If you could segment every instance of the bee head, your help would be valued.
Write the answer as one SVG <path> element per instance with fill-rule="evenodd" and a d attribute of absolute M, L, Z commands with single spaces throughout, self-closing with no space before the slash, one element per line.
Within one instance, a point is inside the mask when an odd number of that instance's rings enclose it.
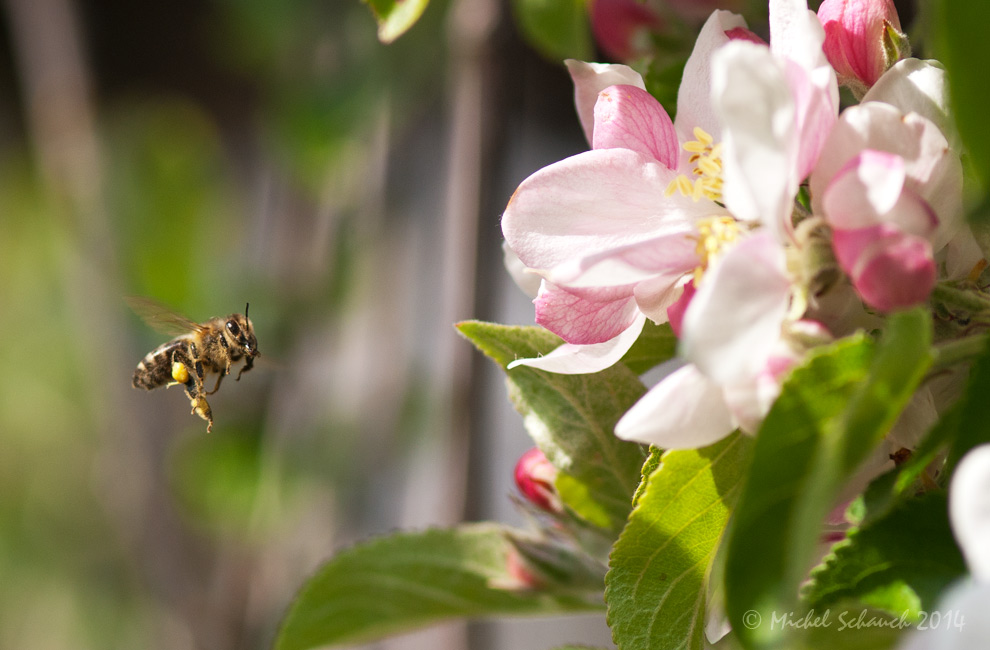
<path fill-rule="evenodd" d="M 224 326 L 224 336 L 232 348 L 241 350 L 246 355 L 250 357 L 255 357 L 260 355 L 257 346 L 257 340 L 254 333 L 252 324 L 247 315 L 249 303 L 245 310 L 245 314 L 233 314 L 227 317 Z"/>

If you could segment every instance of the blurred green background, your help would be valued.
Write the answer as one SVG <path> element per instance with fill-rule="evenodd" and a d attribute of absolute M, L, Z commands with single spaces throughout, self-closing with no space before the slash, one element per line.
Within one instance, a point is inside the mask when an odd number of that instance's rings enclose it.
<path fill-rule="evenodd" d="M 503 284 L 498 216 L 516 182 L 535 168 L 583 147 L 563 68 L 544 63 L 518 40 L 503 2 L 461 1 L 454 10 L 436 0 L 413 30 L 388 48 L 377 42 L 373 17 L 357 0 L 182 0 L 156 4 L 117 0 L 8 0 L 0 6 L 0 457 L 0 649 L 266 648 L 296 588 L 333 550 L 377 532 L 493 516 L 491 503 L 505 502 L 514 458 L 529 445 L 520 422 L 509 419 L 510 449 L 497 461 L 483 403 L 504 403 L 504 391 L 451 325 L 469 316 L 510 320 L 497 311 Z M 122 301 L 127 294 L 154 297 L 198 321 L 242 310 L 248 300 L 263 357 L 238 384 L 231 377 L 211 400 L 216 424 L 209 436 L 180 390 L 132 390 L 131 373 L 144 354 L 167 339 L 140 321 Z M 508 133 L 537 133 L 538 157 L 509 150 Z M 508 298 L 523 323 L 532 319 L 527 298 Z"/>

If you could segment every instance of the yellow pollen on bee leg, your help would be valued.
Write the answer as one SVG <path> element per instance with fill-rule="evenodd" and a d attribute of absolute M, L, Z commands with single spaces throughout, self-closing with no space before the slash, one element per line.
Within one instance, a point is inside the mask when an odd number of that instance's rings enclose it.
<path fill-rule="evenodd" d="M 189 379 L 188 370 L 184 364 L 180 362 L 174 362 L 172 366 L 172 370 L 171 374 L 175 384 L 185 384 Z"/>

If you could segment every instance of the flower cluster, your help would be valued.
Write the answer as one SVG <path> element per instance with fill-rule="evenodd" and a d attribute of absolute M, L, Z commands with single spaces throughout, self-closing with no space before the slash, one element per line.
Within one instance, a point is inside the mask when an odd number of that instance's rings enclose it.
<path fill-rule="evenodd" d="M 674 118 L 647 92 L 643 78 L 627 65 L 569 62 L 578 115 L 592 149 L 541 169 L 520 184 L 501 219 L 510 265 L 518 276 L 540 277 L 535 320 L 567 342 L 548 355 L 515 362 L 555 373 L 595 373 L 619 361 L 637 339 L 647 321 L 669 324 L 678 338 L 680 364 L 625 414 L 616 427 L 617 436 L 671 450 L 709 445 L 737 429 L 754 433 L 779 393 L 782 380 L 811 348 L 863 328 L 880 328 L 887 313 L 927 302 L 938 280 L 960 280 L 981 269 L 982 254 L 962 216 L 962 171 L 959 148 L 948 117 L 945 75 L 937 63 L 913 59 L 891 1 L 825 0 L 816 15 L 803 0 L 770 0 L 770 43 L 749 30 L 742 16 L 719 9 L 706 21 L 684 70 Z M 912 405 L 923 430 L 935 417 L 931 395 L 920 394 Z M 839 84 L 847 85 L 860 103 L 843 108 L 839 99 Z"/>

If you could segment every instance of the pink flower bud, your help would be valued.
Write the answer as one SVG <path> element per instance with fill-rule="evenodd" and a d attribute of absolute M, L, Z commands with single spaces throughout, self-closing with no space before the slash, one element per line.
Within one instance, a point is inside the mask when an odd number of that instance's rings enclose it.
<path fill-rule="evenodd" d="M 607 56 L 619 61 L 630 60 L 642 52 L 647 43 L 645 39 L 647 32 L 660 30 L 663 22 L 651 8 L 635 0 L 592 0 L 590 10 L 591 24 L 595 39 Z"/>
<path fill-rule="evenodd" d="M 902 231 L 895 225 L 886 223 L 877 226 L 852 230 L 835 230 L 833 234 L 833 247 L 840 265 L 850 278 L 857 292 L 866 304 L 879 310 L 887 311 L 914 306 L 927 300 L 935 284 L 936 270 L 931 244 L 924 238 Z"/>
<path fill-rule="evenodd" d="M 849 86 L 856 93 L 861 95 L 875 83 L 886 70 L 899 60 L 910 55 L 910 47 L 906 35 L 901 32 L 901 27 L 893 0 L 824 0 L 817 13 L 825 32 L 824 52 L 837 74 L 840 82 Z"/>
<path fill-rule="evenodd" d="M 542 509 L 552 513 L 562 513 L 563 507 L 554 485 L 558 471 L 550 462 L 539 448 L 534 447 L 524 454 L 517 463 L 514 473 L 515 482 L 521 493 L 532 503 Z"/>

